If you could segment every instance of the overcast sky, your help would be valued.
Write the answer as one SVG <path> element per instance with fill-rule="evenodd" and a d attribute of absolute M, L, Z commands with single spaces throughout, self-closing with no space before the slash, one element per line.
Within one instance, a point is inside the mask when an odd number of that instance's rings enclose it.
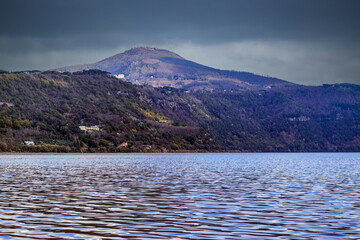
<path fill-rule="evenodd" d="M 0 0 L 0 68 L 11 71 L 33 69 L 44 70 L 69 65 L 95 62 L 133 47 L 148 46 L 169 49 L 190 60 L 216 68 L 251 72 L 276 77 L 293 82 L 310 85 L 345 82 L 360 84 L 360 1 L 352 0 L 213 0 Z"/>

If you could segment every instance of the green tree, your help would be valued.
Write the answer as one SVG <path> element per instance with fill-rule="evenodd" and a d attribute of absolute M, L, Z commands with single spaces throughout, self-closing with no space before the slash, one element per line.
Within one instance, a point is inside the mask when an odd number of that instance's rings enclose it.
<path fill-rule="evenodd" d="M 12 128 L 13 126 L 13 129 L 17 130 L 21 130 L 22 128 L 22 127 L 19 121 L 17 120 L 16 119 L 13 123 Z"/>
<path fill-rule="evenodd" d="M 4 152 L 7 151 L 7 144 L 4 142 L 0 142 L 0 151 Z"/>
<path fill-rule="evenodd" d="M 111 145 L 110 144 L 107 140 L 103 139 L 100 139 L 99 145 L 103 146 L 107 148 Z"/>

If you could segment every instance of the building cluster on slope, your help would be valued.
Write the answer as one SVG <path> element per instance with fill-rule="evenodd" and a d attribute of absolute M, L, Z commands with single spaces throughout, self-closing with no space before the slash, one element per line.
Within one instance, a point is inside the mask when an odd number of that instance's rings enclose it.
<path fill-rule="evenodd" d="M 87 133 L 94 132 L 98 132 L 102 129 L 100 129 L 101 125 L 95 125 L 93 126 L 88 126 L 90 127 L 86 126 L 79 126 L 80 130 L 81 130 Z"/>

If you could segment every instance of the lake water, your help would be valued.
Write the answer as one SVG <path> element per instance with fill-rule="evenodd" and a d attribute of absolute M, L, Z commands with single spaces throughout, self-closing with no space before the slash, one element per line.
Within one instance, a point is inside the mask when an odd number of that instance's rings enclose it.
<path fill-rule="evenodd" d="M 0 239 L 127 239 L 308 239 L 360 239 L 360 153 L 208 153 L 190 154 L 183 154 L 0 154 Z"/>

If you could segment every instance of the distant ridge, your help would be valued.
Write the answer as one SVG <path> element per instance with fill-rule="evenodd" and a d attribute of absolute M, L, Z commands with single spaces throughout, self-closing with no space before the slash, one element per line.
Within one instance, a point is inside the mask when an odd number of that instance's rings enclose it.
<path fill-rule="evenodd" d="M 124 79 L 134 84 L 139 84 L 143 85 L 147 84 L 156 87 L 170 86 L 171 87 L 189 89 L 205 89 L 209 90 L 218 89 L 258 89 L 276 87 L 292 86 L 296 84 L 275 78 L 262 76 L 246 72 L 231 71 L 225 70 L 221 70 L 205 66 L 188 60 L 173 52 L 163 49 L 144 47 L 133 48 L 100 61 L 92 64 L 76 65 L 59 68 L 54 70 L 62 72 L 73 72 L 92 69 L 97 69 L 109 72 L 113 75 L 123 74 Z"/>

